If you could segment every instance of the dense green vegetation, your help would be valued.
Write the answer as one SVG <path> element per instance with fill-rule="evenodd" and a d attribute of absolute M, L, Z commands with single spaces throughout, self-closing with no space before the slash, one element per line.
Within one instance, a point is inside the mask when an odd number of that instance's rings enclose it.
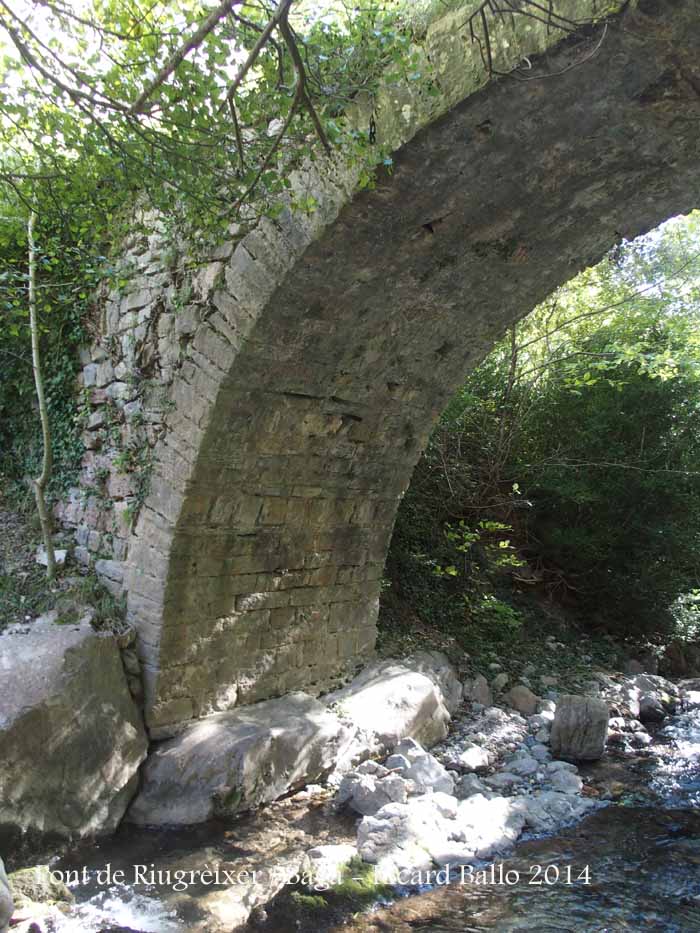
<path fill-rule="evenodd" d="M 357 100 L 369 101 L 384 70 L 418 79 L 409 45 L 417 28 L 416 13 L 397 0 L 378 0 L 361 6 L 291 0 L 272 5 L 252 0 L 211 5 L 189 0 L 150 3 L 92 0 L 76 5 L 59 0 L 6 4 L 0 19 L 0 237 L 0 473 L 26 493 L 26 478 L 36 474 L 40 457 L 28 330 L 27 217 L 35 211 L 42 355 L 52 362 L 46 373 L 48 406 L 53 434 L 54 474 L 49 493 L 55 498 L 70 484 L 79 461 L 82 405 L 75 388 L 79 346 L 91 342 L 97 280 L 121 284 L 115 262 L 125 235 L 137 233 L 140 218 L 157 211 L 178 249 L 187 241 L 193 263 L 200 248 L 222 236 L 243 235 L 260 216 L 280 210 L 280 195 L 291 197 L 290 173 L 306 159 L 331 150 L 367 165 L 360 184 L 372 184 L 370 168 L 384 157 L 366 119 L 360 127 L 348 113 Z M 292 208 L 314 211 L 313 198 L 298 204 L 292 197 Z"/>
<path fill-rule="evenodd" d="M 77 390 L 76 379 L 79 367 L 79 348 L 89 342 L 91 290 L 96 285 L 99 266 L 92 262 L 88 254 L 77 248 L 73 251 L 57 236 L 44 242 L 40 260 L 41 287 L 38 291 L 42 352 L 48 364 L 45 368 L 45 387 L 52 432 L 54 471 L 49 492 L 53 499 L 61 494 L 74 476 L 81 457 L 82 399 Z M 25 257 L 26 245 L 19 236 L 4 241 L 3 260 L 0 266 L 0 312 L 3 318 L 0 333 L 0 365 L 2 372 L 0 383 L 0 475 L 4 475 L 16 492 L 32 495 L 25 477 L 37 475 L 39 467 L 41 441 L 32 372 L 26 288 Z"/>
<path fill-rule="evenodd" d="M 700 214 L 669 222 L 657 232 L 616 249 L 601 265 L 580 275 L 509 332 L 451 402 L 434 433 L 399 513 L 387 570 L 392 586 L 385 601 L 384 623 L 389 632 L 401 626 L 402 610 L 410 605 L 422 621 L 452 635 L 467 648 L 516 642 L 522 625 L 544 603 L 558 606 L 584 623 L 587 629 L 640 644 L 697 635 L 699 618 L 696 599 L 700 581 Z"/>
<path fill-rule="evenodd" d="M 30 348 L 28 218 L 35 217 L 38 316 L 53 464 L 47 493 L 51 504 L 75 483 L 83 451 L 81 436 L 89 406 L 78 387 L 79 353 L 99 331 L 99 289 L 125 287 L 129 275 L 118 266 L 124 238 L 150 232 L 156 215 L 177 261 L 191 267 L 216 239 L 244 236 L 262 215 L 275 216 L 284 200 L 294 210 L 314 212 L 314 198 L 295 196 L 290 177 L 294 169 L 328 151 L 358 165 L 360 186 L 372 185 L 372 167 L 392 161 L 373 134 L 372 100 L 379 78 L 390 68 L 398 80 L 420 80 L 411 44 L 434 0 L 406 6 L 402 0 L 376 0 L 362 5 L 306 0 L 233 0 L 216 4 L 194 0 L 142 3 L 137 0 L 10 0 L 0 12 L 0 501 L 4 507 L 28 506 L 44 455 Z M 44 606 L 41 575 L 34 566 L 35 527 L 21 554 L 0 559 L 0 595 L 9 621 L 38 613 Z"/>

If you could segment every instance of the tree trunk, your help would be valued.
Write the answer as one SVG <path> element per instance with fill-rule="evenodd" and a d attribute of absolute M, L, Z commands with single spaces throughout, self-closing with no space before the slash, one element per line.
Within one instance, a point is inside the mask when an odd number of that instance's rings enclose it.
<path fill-rule="evenodd" d="M 28 241 L 29 288 L 29 308 L 33 371 L 41 423 L 43 442 L 43 460 L 41 474 L 32 481 L 47 559 L 47 579 L 52 580 L 55 575 L 55 560 L 52 536 L 51 522 L 45 499 L 45 489 L 51 474 L 52 460 L 51 435 L 45 398 L 39 346 L 39 338 L 36 301 L 36 256 L 34 239 L 35 211 L 30 211 L 27 227 Z"/>

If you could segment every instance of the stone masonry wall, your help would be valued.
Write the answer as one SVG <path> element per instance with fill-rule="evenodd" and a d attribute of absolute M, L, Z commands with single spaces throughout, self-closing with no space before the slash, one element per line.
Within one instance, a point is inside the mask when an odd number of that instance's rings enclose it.
<path fill-rule="evenodd" d="M 234 242 L 220 248 L 210 263 L 193 264 L 181 251 L 161 220 L 142 212 L 135 219 L 133 233 L 126 239 L 112 279 L 105 282 L 96 299 L 97 339 L 82 351 L 79 387 L 85 398 L 84 453 L 79 483 L 56 509 L 58 519 L 76 532 L 75 558 L 86 567 L 93 566 L 104 583 L 116 596 L 122 593 L 129 538 L 150 486 L 154 450 L 166 432 L 167 413 L 173 408 L 168 394 L 178 371 L 188 356 L 188 348 L 197 327 L 201 306 L 211 285 L 209 277 L 220 269 L 219 260 L 231 255 Z"/>

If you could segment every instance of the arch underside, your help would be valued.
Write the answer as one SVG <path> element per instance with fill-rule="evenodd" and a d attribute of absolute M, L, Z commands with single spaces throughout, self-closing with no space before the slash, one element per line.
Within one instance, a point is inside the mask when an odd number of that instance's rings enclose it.
<path fill-rule="evenodd" d="M 157 621 L 143 626 L 144 657 L 149 678 L 148 718 L 156 733 L 167 734 L 180 721 L 296 689 L 320 692 L 373 650 L 381 576 L 396 509 L 435 421 L 470 367 L 480 360 L 506 328 L 581 269 L 596 262 L 621 237 L 631 238 L 700 203 L 700 32 L 688 5 L 666 4 L 658 17 L 629 13 L 609 32 L 596 58 L 555 76 L 534 80 L 499 79 L 455 108 L 396 152 L 392 173 L 382 172 L 375 189 L 358 195 L 295 263 L 253 323 L 227 330 L 225 308 L 211 326 L 212 378 L 190 381 L 207 398 L 201 437 L 183 427 L 169 436 L 171 471 L 162 470 L 176 501 L 171 514 L 153 499 L 150 524 L 141 524 L 142 544 L 161 534 L 166 552 L 162 602 Z M 540 61 L 536 73 L 563 71 L 571 60 L 565 44 Z"/>

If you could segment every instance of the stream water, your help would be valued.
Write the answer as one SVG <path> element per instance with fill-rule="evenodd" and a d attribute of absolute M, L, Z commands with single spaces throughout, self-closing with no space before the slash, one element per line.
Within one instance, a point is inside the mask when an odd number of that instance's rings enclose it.
<path fill-rule="evenodd" d="M 319 933 L 342 930 L 351 933 L 422 933 L 465 933 L 476 930 L 595 933 L 623 931 L 667 931 L 671 933 L 700 933 L 700 694 L 690 694 L 695 705 L 671 719 L 655 734 L 653 744 L 642 751 L 607 754 L 603 760 L 580 770 L 585 781 L 601 794 L 614 796 L 579 823 L 547 838 L 522 838 L 510 856 L 490 869 L 482 866 L 449 884 L 427 889 L 397 891 L 395 899 L 357 913 L 357 905 L 312 911 L 284 890 L 248 927 L 260 933 Z M 58 872 L 81 871 L 80 883 L 72 887 L 77 903 L 68 916 L 45 920 L 44 928 L 52 933 L 95 933 L 118 930 L 158 933 L 207 930 L 210 902 L 218 897 L 216 889 L 196 882 L 176 891 L 173 871 L 200 871 L 204 865 L 244 870 L 270 859 L 298 858 L 298 853 L 314 844 L 353 841 L 353 820 L 331 814 L 330 808 L 301 794 L 232 823 L 211 824 L 178 831 L 149 831 L 126 828 L 98 846 L 74 850 L 53 865 Z M 116 872 L 123 871 L 127 884 L 113 883 Z M 144 867 L 135 879 L 133 866 Z M 103 874 L 109 864 L 112 880 Z"/>

